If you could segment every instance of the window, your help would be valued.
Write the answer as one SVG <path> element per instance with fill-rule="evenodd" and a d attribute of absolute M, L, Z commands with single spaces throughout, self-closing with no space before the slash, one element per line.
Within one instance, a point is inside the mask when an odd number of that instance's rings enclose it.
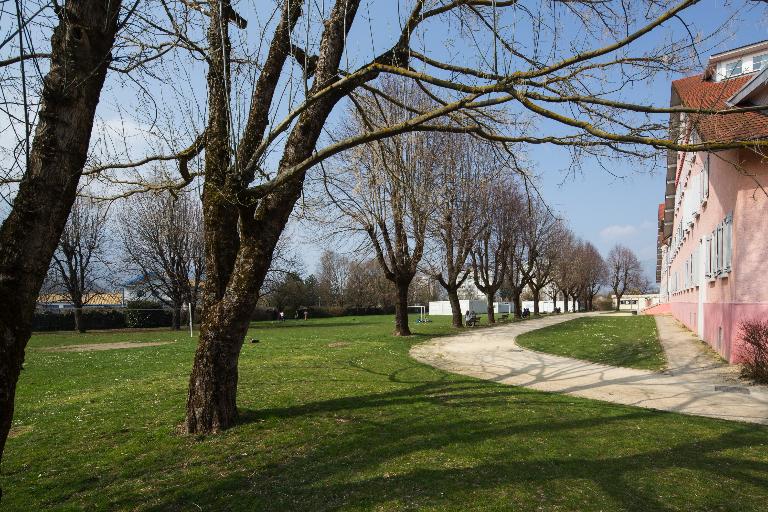
<path fill-rule="evenodd" d="M 765 68 L 768 64 L 768 54 L 758 55 L 753 57 L 753 64 L 752 68 L 754 72 Z"/>
<path fill-rule="evenodd" d="M 728 214 L 723 222 L 723 258 L 722 273 L 725 274 L 730 273 L 731 269 L 732 245 L 732 214 Z"/>
<path fill-rule="evenodd" d="M 732 214 L 728 214 L 724 220 L 716 227 L 712 234 L 706 237 L 705 244 L 705 273 L 711 282 L 718 277 L 725 277 L 731 272 L 732 266 Z"/>
<path fill-rule="evenodd" d="M 728 78 L 743 74 L 742 73 L 742 60 L 740 59 L 736 61 L 725 63 L 725 77 Z"/>

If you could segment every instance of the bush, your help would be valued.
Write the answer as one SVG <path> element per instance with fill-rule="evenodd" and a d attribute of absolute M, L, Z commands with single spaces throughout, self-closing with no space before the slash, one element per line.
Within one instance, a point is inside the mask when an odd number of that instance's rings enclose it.
<path fill-rule="evenodd" d="M 157 302 L 142 300 L 131 301 L 126 304 L 125 323 L 128 328 L 170 327 L 172 323 L 172 311 L 162 308 L 162 305 Z"/>
<path fill-rule="evenodd" d="M 83 326 L 88 330 L 93 329 L 99 330 L 116 329 L 125 328 L 126 324 L 125 312 L 115 309 L 94 309 L 84 308 L 82 315 Z M 33 331 L 61 331 L 74 330 L 74 312 L 71 308 L 64 310 L 35 312 L 33 320 Z"/>
<path fill-rule="evenodd" d="M 744 361 L 742 367 L 742 372 L 744 376 L 759 382 L 764 382 L 768 383 L 768 320 L 745 320 L 740 323 L 741 339 L 744 343 Z"/>

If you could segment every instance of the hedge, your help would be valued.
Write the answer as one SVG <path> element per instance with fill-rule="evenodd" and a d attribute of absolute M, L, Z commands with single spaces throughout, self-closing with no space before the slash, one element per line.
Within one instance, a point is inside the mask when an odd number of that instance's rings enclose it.
<path fill-rule="evenodd" d="M 113 309 L 90 309 L 84 308 L 82 314 L 82 321 L 86 330 L 91 329 L 96 329 L 101 330 L 126 328 L 126 319 L 124 311 Z M 33 320 L 33 331 L 61 331 L 74 330 L 74 310 L 68 309 L 61 312 L 48 311 L 40 312 L 35 312 Z"/>
<path fill-rule="evenodd" d="M 172 312 L 166 309 L 162 309 L 162 305 L 156 302 L 143 300 L 145 301 L 131 301 L 126 303 L 125 323 L 128 328 L 170 327 L 172 323 Z"/>

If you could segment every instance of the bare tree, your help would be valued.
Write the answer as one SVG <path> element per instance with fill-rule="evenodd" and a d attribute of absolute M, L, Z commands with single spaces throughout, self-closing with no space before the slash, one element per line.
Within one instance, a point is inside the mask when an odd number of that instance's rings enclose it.
<path fill-rule="evenodd" d="M 538 314 L 541 292 L 552 283 L 560 256 L 560 245 L 564 233 L 561 221 L 557 219 L 542 200 L 534 200 L 528 210 L 528 216 L 523 233 L 523 242 L 526 248 L 527 265 L 521 265 L 520 270 L 524 275 L 533 297 L 534 309 L 534 314 Z"/>
<path fill-rule="evenodd" d="M 130 268 L 141 273 L 142 283 L 154 298 L 172 310 L 172 329 L 180 329 L 181 307 L 189 303 L 193 312 L 198 301 L 199 291 L 205 268 L 202 217 L 199 201 L 188 193 L 182 193 L 175 196 L 168 194 L 144 194 L 127 199 L 121 215 L 121 236 L 125 260 Z"/>
<path fill-rule="evenodd" d="M 47 74 L 40 84 L 39 114 L 33 137 L 28 108 L 27 77 L 21 72 L 23 116 L 23 172 L 9 214 L 0 227 L 0 458 L 3 452 L 13 416 L 16 385 L 24 357 L 24 351 L 31 334 L 32 319 L 36 301 L 77 192 L 87 155 L 95 113 L 110 61 L 110 54 L 121 22 L 118 18 L 122 1 L 80 0 L 55 5 L 58 22 L 51 35 Z M 17 62 L 23 66 L 24 61 L 32 57 L 21 45 Z M 21 13 L 17 11 L 19 41 L 23 41 L 23 22 Z"/>
<path fill-rule="evenodd" d="M 571 230 L 563 226 L 561 237 L 558 244 L 559 256 L 556 262 L 552 280 L 553 294 L 553 299 L 556 303 L 560 294 L 563 296 L 563 311 L 568 313 L 569 307 L 569 297 L 574 297 L 574 302 L 580 286 L 578 273 L 580 270 L 580 263 L 577 256 L 580 246 L 580 242 L 575 236 Z"/>
<path fill-rule="evenodd" d="M 361 261 L 350 260 L 348 264 L 347 277 L 344 294 L 347 305 L 359 308 L 368 307 L 390 307 L 395 303 L 396 295 L 394 286 L 384 275 L 378 262 L 375 258 Z"/>
<path fill-rule="evenodd" d="M 395 335 L 410 336 L 408 321 L 408 290 L 424 254 L 428 223 L 434 208 L 432 197 L 437 167 L 440 163 L 444 137 L 438 133 L 424 132 L 395 136 L 357 148 L 348 153 L 344 164 L 335 175 L 326 177 L 326 189 L 333 202 L 350 224 L 350 229 L 361 231 L 366 235 L 386 278 L 393 283 L 396 291 Z M 408 117 L 408 110 L 391 103 L 381 103 L 373 94 L 356 100 L 358 106 L 351 115 L 349 124 L 364 132 L 400 122 Z M 424 95 L 414 86 L 402 80 L 386 80 L 382 87 L 384 93 L 414 105 L 424 105 Z"/>
<path fill-rule="evenodd" d="M 582 270 L 580 273 L 580 280 L 582 284 L 583 290 L 582 294 L 585 300 L 584 308 L 588 311 L 593 310 L 593 301 L 595 296 L 606 281 L 606 264 L 599 252 L 590 242 L 583 242 L 579 254 L 579 259 Z"/>
<path fill-rule="evenodd" d="M 317 271 L 317 277 L 321 304 L 325 306 L 341 306 L 345 304 L 345 292 L 350 269 L 350 259 L 333 251 L 327 250 L 321 254 Z"/>
<path fill-rule="evenodd" d="M 522 199 L 515 183 L 511 180 L 500 179 L 490 190 L 490 198 L 487 208 L 477 211 L 478 215 L 485 216 L 484 228 L 475 241 L 471 254 L 472 267 L 475 286 L 486 295 L 487 311 L 489 323 L 495 323 L 494 304 L 496 294 L 503 285 L 511 265 L 516 271 L 517 267 L 512 260 L 512 250 L 517 248 L 520 242 L 519 216 L 522 212 Z"/>
<path fill-rule="evenodd" d="M 86 332 L 82 314 L 84 305 L 88 304 L 100 287 L 100 281 L 107 279 L 105 253 L 108 248 L 108 234 L 107 230 L 108 212 L 106 205 L 84 198 L 78 198 L 73 205 L 58 245 L 53 256 L 49 273 L 51 280 L 50 286 L 54 289 L 63 289 L 73 305 L 75 329 L 81 333 Z"/>
<path fill-rule="evenodd" d="M 607 277 L 607 281 L 613 292 L 616 297 L 616 310 L 620 310 L 620 304 L 621 298 L 626 292 L 626 291 L 640 282 L 642 275 L 642 269 L 639 261 L 633 251 L 625 246 L 618 244 L 611 249 L 606 260 Z"/>
<path fill-rule="evenodd" d="M 462 313 L 459 301 L 458 291 L 473 270 L 468 260 L 477 239 L 481 232 L 485 231 L 491 219 L 485 213 L 489 208 L 492 185 L 500 175 L 491 145 L 465 135 L 446 135 L 442 140 L 443 151 L 434 171 L 436 178 L 432 194 L 436 202 L 428 230 L 435 241 L 436 260 L 430 263 L 430 273 L 447 293 L 452 313 L 452 326 L 462 327 Z"/>

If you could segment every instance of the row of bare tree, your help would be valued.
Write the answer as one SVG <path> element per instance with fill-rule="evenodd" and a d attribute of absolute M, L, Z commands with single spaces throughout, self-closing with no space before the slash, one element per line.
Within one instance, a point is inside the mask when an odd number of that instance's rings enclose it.
<path fill-rule="evenodd" d="M 172 196 L 167 194 L 149 194 L 134 196 L 122 201 L 118 215 L 110 215 L 109 204 L 81 197 L 75 201 L 53 256 L 43 291 L 45 295 L 64 295 L 73 305 L 76 331 L 85 332 L 82 311 L 101 291 L 114 289 L 128 275 L 136 276 L 149 297 L 172 310 L 173 328 L 180 329 L 181 308 L 188 303 L 194 312 L 197 303 L 205 268 L 201 210 L 199 200 L 186 192 Z"/>
<path fill-rule="evenodd" d="M 525 193 L 520 183 L 526 176 L 513 156 L 485 140 L 465 134 L 426 131 L 393 136 L 346 152 L 334 168 L 324 174 L 325 192 L 341 215 L 330 219 L 331 226 L 342 233 L 357 232 L 367 238 L 367 246 L 376 256 L 384 275 L 396 289 L 396 335 L 408 335 L 408 290 L 419 270 L 436 280 L 446 293 L 451 305 L 453 326 L 461 327 L 463 317 L 459 300 L 459 290 L 469 278 L 487 296 L 489 321 L 494 322 L 494 299 L 503 285 L 515 304 L 515 314 L 520 314 L 520 295 L 529 288 L 534 297 L 534 313 L 538 313 L 540 295 L 556 282 L 561 293 L 567 297 L 586 296 L 590 302 L 603 282 L 605 273 L 602 258 L 592 244 L 577 240 L 563 222 L 556 217 L 539 197 Z M 345 127 L 353 134 L 364 135 L 385 126 L 405 122 L 411 108 L 429 109 L 432 100 L 424 90 L 402 79 L 386 79 L 380 85 L 381 93 L 394 100 L 384 104 L 375 94 L 360 95 L 348 110 Z"/>

